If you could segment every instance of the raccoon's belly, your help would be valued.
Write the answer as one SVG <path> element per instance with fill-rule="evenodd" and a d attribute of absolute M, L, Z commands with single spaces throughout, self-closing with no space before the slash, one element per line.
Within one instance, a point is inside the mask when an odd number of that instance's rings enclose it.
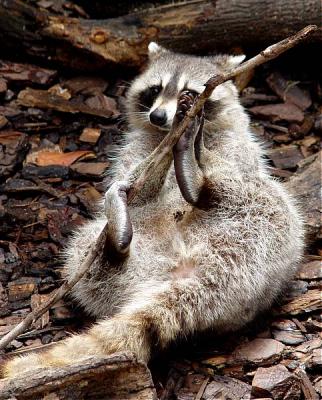
<path fill-rule="evenodd" d="M 184 215 L 190 212 L 192 208 L 183 198 L 177 185 L 172 186 L 172 180 L 168 179 L 166 183 L 167 186 L 162 190 L 157 199 L 139 207 L 134 207 L 130 212 L 130 216 L 132 223 L 134 232 L 143 233 L 153 233 L 156 237 L 160 238 L 165 235 L 168 237 L 169 233 L 177 229 L 177 223 L 181 221 Z"/>

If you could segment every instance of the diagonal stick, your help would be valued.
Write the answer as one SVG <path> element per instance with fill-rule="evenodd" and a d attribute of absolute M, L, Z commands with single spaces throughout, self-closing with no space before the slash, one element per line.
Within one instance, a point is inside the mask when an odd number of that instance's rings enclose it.
<path fill-rule="evenodd" d="M 254 57 L 226 73 L 214 76 L 206 82 L 204 91 L 200 95 L 196 97 L 194 104 L 186 114 L 184 118 L 178 126 L 173 126 L 168 134 L 150 155 L 134 169 L 129 180 L 131 187 L 128 196 L 128 204 L 132 201 L 139 192 L 155 167 L 171 153 L 174 146 L 187 127 L 190 121 L 194 119 L 214 90 L 219 85 L 233 78 L 242 73 L 258 66 L 277 57 L 281 54 L 304 40 L 312 33 L 319 28 L 315 25 L 309 25 L 293 35 L 275 44 L 271 45 Z M 35 321 L 55 304 L 59 300 L 63 298 L 84 275 L 90 267 L 103 252 L 104 245 L 107 235 L 107 225 L 105 225 L 95 244 L 89 251 L 85 259 L 79 268 L 77 273 L 69 280 L 64 282 L 46 302 L 28 314 L 26 318 L 4 336 L 0 339 L 0 350 L 4 348 L 13 340 L 22 333 Z"/>

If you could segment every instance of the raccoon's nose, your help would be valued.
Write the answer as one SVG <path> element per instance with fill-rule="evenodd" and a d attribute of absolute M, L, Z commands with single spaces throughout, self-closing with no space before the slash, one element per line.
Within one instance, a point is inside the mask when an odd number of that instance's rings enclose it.
<path fill-rule="evenodd" d="M 166 124 L 167 120 L 167 115 L 165 110 L 160 109 L 156 108 L 151 114 L 150 112 L 150 119 L 151 123 L 157 126 L 161 126 L 160 127 Z"/>

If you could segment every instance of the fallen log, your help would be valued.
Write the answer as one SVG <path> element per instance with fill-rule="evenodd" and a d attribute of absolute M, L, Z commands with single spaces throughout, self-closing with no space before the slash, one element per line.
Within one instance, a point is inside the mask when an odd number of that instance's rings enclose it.
<path fill-rule="evenodd" d="M 26 4 L 19 0 L 0 0 L 0 39 L 4 53 L 14 49 L 15 54 L 36 56 L 50 62 L 52 60 L 69 67 L 85 70 L 95 70 L 113 65 L 122 65 L 128 67 L 141 67 L 146 60 L 148 43 L 152 40 L 178 51 L 191 53 L 219 50 L 223 51 L 235 46 L 262 46 L 279 40 L 294 33 L 306 25 L 311 24 L 321 25 L 320 17 L 321 9 L 319 0 L 302 1 L 266 0 L 256 1 L 242 0 L 237 3 L 232 0 L 188 0 L 177 3 L 171 2 L 154 7 L 148 6 L 142 10 L 118 17 L 100 20 L 92 20 L 53 15 L 47 10 Z M 311 37 L 318 41 L 322 40 L 321 29 Z"/>
<path fill-rule="evenodd" d="M 105 399 L 114 400 L 155 400 L 156 396 L 150 372 L 144 363 L 138 362 L 132 354 L 128 353 L 119 353 L 111 356 L 103 357 L 92 357 L 83 362 L 66 367 L 55 368 L 48 370 L 40 370 L 24 376 L 20 378 L 8 379 L 4 379 L 0 381 L 0 400 L 16 399 L 17 400 L 38 400 L 42 399 L 51 400 L 77 400 L 90 399 L 101 400 Z"/>

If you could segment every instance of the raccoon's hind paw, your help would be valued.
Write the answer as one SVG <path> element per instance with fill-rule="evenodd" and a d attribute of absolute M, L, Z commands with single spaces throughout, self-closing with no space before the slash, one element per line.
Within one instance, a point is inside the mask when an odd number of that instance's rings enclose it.
<path fill-rule="evenodd" d="M 105 212 L 108 222 L 108 237 L 106 241 L 106 245 L 104 251 L 106 258 L 112 263 L 123 260 L 128 254 L 132 238 L 133 232 L 127 205 L 127 194 L 129 187 L 127 182 L 120 181 L 121 182 L 114 182 L 105 195 Z"/>
<path fill-rule="evenodd" d="M 203 119 L 203 115 L 197 115 L 193 120 L 189 121 L 188 125 L 176 144 L 173 149 L 174 165 L 177 182 L 182 195 L 187 202 L 193 205 L 197 205 L 204 181 L 204 176 L 199 164 L 200 148 L 200 141 L 202 141 Z M 182 105 L 180 105 L 180 112 L 188 109 L 186 105 L 190 106 L 193 102 L 191 93 L 186 95 L 182 96 Z"/>

